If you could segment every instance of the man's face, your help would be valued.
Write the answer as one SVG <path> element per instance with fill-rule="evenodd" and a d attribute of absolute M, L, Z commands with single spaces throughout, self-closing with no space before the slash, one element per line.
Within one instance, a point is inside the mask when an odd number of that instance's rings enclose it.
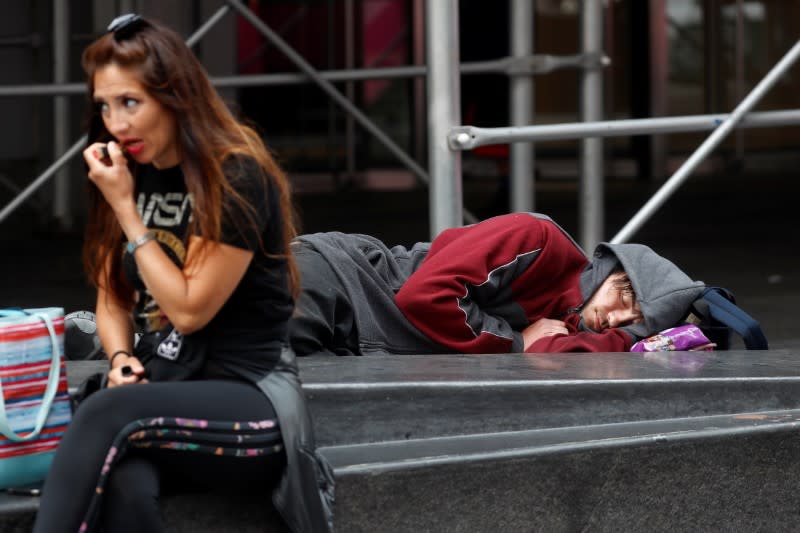
<path fill-rule="evenodd" d="M 586 327 L 596 332 L 602 331 L 608 328 L 619 327 L 642 322 L 643 316 L 629 283 L 624 283 L 628 276 L 623 272 L 618 272 L 610 275 L 601 285 L 582 309 L 581 316 Z"/>

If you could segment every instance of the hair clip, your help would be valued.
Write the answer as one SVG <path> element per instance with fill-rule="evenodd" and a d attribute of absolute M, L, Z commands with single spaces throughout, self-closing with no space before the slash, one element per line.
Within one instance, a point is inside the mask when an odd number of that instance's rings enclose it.
<path fill-rule="evenodd" d="M 115 40 L 119 42 L 130 38 L 143 28 L 149 25 L 146 20 L 137 14 L 129 13 L 117 17 L 112 20 L 107 29 L 108 32 L 112 32 Z"/>

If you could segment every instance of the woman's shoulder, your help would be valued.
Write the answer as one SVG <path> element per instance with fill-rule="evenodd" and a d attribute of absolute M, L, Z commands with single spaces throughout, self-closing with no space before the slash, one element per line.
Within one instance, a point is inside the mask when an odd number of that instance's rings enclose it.
<path fill-rule="evenodd" d="M 229 180 L 248 179 L 255 177 L 264 178 L 265 174 L 264 170 L 256 158 L 252 155 L 244 153 L 232 153 L 225 158 L 222 162 L 222 169 L 225 175 Z"/>
<path fill-rule="evenodd" d="M 222 169 L 228 183 L 251 203 L 262 204 L 264 196 L 271 196 L 273 185 L 272 178 L 255 157 L 249 154 L 235 153 L 227 157 L 222 164 Z"/>

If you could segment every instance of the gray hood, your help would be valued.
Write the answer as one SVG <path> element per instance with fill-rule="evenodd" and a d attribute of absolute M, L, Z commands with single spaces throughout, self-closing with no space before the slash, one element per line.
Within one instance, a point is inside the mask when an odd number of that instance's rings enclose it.
<path fill-rule="evenodd" d="M 581 291 L 585 303 L 590 298 L 614 269 L 620 264 L 629 276 L 644 318 L 643 323 L 622 327 L 628 332 L 639 338 L 647 337 L 665 329 L 674 326 L 685 317 L 691 304 L 701 293 L 705 285 L 699 281 L 694 281 L 670 261 L 660 256 L 647 246 L 639 244 L 621 244 L 601 243 L 596 248 L 590 263 L 581 275 Z"/>

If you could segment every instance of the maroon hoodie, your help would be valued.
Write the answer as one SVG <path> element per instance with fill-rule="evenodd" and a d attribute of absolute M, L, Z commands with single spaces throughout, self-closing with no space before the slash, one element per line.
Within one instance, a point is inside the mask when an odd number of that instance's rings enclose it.
<path fill-rule="evenodd" d="M 627 351 L 634 340 L 630 335 L 618 329 L 610 329 L 600 333 L 578 331 L 580 318 L 575 309 L 583 303 L 579 278 L 588 262 L 582 250 L 564 231 L 549 218 L 528 213 L 498 216 L 475 225 L 445 230 L 434 240 L 424 261 L 397 292 L 395 301 L 404 316 L 417 328 L 434 341 L 454 351 L 465 353 L 506 353 L 523 351 L 522 329 L 541 318 L 564 319 L 571 334 L 543 338 L 530 346 L 527 352 Z"/>

